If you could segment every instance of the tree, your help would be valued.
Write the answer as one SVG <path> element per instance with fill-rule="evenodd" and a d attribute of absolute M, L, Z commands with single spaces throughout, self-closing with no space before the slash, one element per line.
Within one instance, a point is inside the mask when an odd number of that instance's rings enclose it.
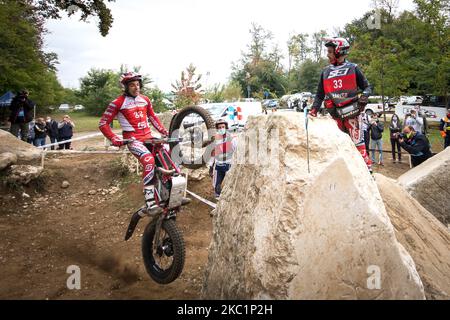
<path fill-rule="evenodd" d="M 177 96 L 174 103 L 177 108 L 183 107 L 189 105 L 194 105 L 198 104 L 202 96 L 203 92 L 201 88 L 200 80 L 202 76 L 202 74 L 196 75 L 196 67 L 191 63 L 186 69 L 186 70 L 181 72 L 181 79 L 176 81 L 172 86 L 174 90 L 171 92 Z"/>
<path fill-rule="evenodd" d="M 298 65 L 296 69 L 291 74 L 289 78 L 289 92 L 316 92 L 318 83 L 320 79 L 320 75 L 323 68 L 326 66 L 327 62 L 326 60 L 322 58 L 318 62 L 311 60 L 313 59 L 307 58 L 302 64 Z"/>
<path fill-rule="evenodd" d="M 242 57 L 240 61 L 232 64 L 232 73 L 231 78 L 233 82 L 238 83 L 241 87 L 241 92 L 246 92 L 255 97 L 263 97 L 265 91 L 268 91 L 272 97 L 278 97 L 285 93 L 287 85 L 287 79 L 281 64 L 282 56 L 277 44 L 270 49 L 267 48 L 267 41 L 272 38 L 271 32 L 266 30 L 261 26 L 253 23 L 250 30 L 251 40 L 248 46 L 248 52 L 242 53 Z"/>
<path fill-rule="evenodd" d="M 308 55 L 311 50 L 307 44 L 307 42 L 309 35 L 307 34 L 295 34 L 297 35 L 292 35 L 289 39 L 287 44 L 288 48 L 288 74 L 292 70 L 293 66 L 297 65 L 306 60 Z"/>
<path fill-rule="evenodd" d="M 251 29 L 248 30 L 251 35 L 251 41 L 248 46 L 248 53 L 243 56 L 253 64 L 258 64 L 262 59 L 266 49 L 268 40 L 272 39 L 273 35 L 270 31 L 264 29 L 261 25 L 252 22 Z"/>
<path fill-rule="evenodd" d="M 239 83 L 235 81 L 231 80 L 225 87 L 223 92 L 223 96 L 226 101 L 237 101 L 243 96 L 242 91 L 242 89 Z"/>
<path fill-rule="evenodd" d="M 159 88 L 155 87 L 147 90 L 144 94 L 148 96 L 151 101 L 154 111 L 158 113 L 168 110 L 167 106 L 164 102 L 165 97 L 166 98 L 164 94 Z"/>
<path fill-rule="evenodd" d="M 113 19 L 110 9 L 106 5 L 104 0 L 68 0 L 64 1 L 58 0 L 35 0 L 32 1 L 34 8 L 43 18 L 60 19 L 62 12 L 66 12 L 69 17 L 76 13 L 79 9 L 81 13 L 81 21 L 86 21 L 91 16 L 97 16 L 99 20 L 98 28 L 102 36 L 106 36 L 108 33 L 112 25 Z M 107 2 L 113 2 L 116 0 L 107 0 Z M 22 2 L 29 2 L 31 1 L 19 0 Z"/>
<path fill-rule="evenodd" d="M 79 94 L 88 113 L 92 115 L 99 116 L 102 114 L 111 101 L 113 101 L 117 96 L 121 94 L 121 90 L 119 86 L 119 73 L 112 70 L 98 69 L 92 68 L 86 76 L 80 79 L 80 87 Z"/>
<path fill-rule="evenodd" d="M 395 17 L 395 13 L 398 8 L 399 0 L 373 0 L 374 5 L 376 8 L 380 8 L 384 10 L 386 12 L 387 16 L 387 23 L 391 23 L 394 19 Z"/>
<path fill-rule="evenodd" d="M 383 88 L 389 95 L 408 94 L 420 95 L 431 94 L 448 96 L 449 92 L 450 80 L 449 45 L 450 41 L 449 14 L 449 0 L 415 0 L 416 8 L 414 12 L 405 11 L 395 16 L 396 0 L 386 0 L 379 3 L 378 11 L 381 15 L 381 28 L 370 30 L 365 24 L 366 19 L 375 12 L 368 12 L 360 19 L 355 20 L 346 26 L 342 34 L 349 37 L 353 40 L 350 56 L 353 61 L 359 63 L 367 73 L 370 82 L 374 84 L 375 92 L 380 93 L 382 84 L 380 80 L 383 74 Z M 395 49 L 395 53 L 390 51 Z"/>
<path fill-rule="evenodd" d="M 427 35 L 426 40 L 427 45 L 421 48 L 424 56 L 430 62 L 429 66 L 433 71 L 435 80 L 432 87 L 433 93 L 447 97 L 449 95 L 450 81 L 450 50 L 449 46 L 450 42 L 450 0 L 413 0 L 417 7 L 417 15 L 422 23 Z"/>
<path fill-rule="evenodd" d="M 48 106 L 57 104 L 63 92 L 63 88 L 58 82 L 55 71 L 55 66 L 57 59 L 56 53 L 44 53 L 43 46 L 42 35 L 44 31 L 42 18 L 36 13 L 31 5 L 27 2 L 22 1 L 2 0 L 0 5 L 0 92 L 2 93 L 9 90 L 18 91 L 25 88 L 30 91 L 30 98 L 36 102 L 39 110 L 44 112 Z"/>
<path fill-rule="evenodd" d="M 216 84 L 211 87 L 207 89 L 204 95 L 204 98 L 209 102 L 217 103 L 222 102 L 225 100 L 224 94 L 225 90 L 225 86 L 220 84 Z"/>
<path fill-rule="evenodd" d="M 321 61 L 320 60 L 323 55 L 323 46 L 324 44 L 323 39 L 326 35 L 326 31 L 325 30 L 321 30 L 318 32 L 313 33 L 312 38 L 312 46 L 314 57 L 315 62 Z"/>

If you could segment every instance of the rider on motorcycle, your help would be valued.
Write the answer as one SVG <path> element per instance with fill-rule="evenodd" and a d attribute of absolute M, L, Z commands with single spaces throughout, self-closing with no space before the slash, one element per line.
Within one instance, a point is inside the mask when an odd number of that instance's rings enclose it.
<path fill-rule="evenodd" d="M 111 129 L 110 124 L 116 116 L 122 128 L 124 139 L 131 139 L 134 141 L 126 145 L 131 153 L 139 160 L 143 167 L 143 176 L 144 194 L 148 210 L 155 205 L 155 177 L 154 173 L 155 167 L 155 159 L 150 149 L 149 151 L 143 142 L 153 137 L 149 125 L 149 121 L 163 137 L 170 135 L 154 112 L 152 105 L 148 97 L 140 94 L 142 86 L 142 75 L 132 72 L 128 72 L 121 75 L 120 83 L 124 89 L 124 94 L 123 94 L 110 103 L 100 120 L 99 125 L 100 131 L 111 141 L 112 145 L 120 147 L 124 144 L 122 138 L 114 133 Z"/>
<path fill-rule="evenodd" d="M 345 38 L 325 38 L 325 45 L 328 50 L 327 56 L 331 64 L 325 68 L 322 72 L 318 87 L 317 93 L 310 112 L 311 116 L 316 117 L 322 103 L 325 98 L 325 106 L 341 130 L 349 134 L 356 147 L 360 153 L 370 172 L 372 163 L 366 151 L 363 134 L 361 113 L 368 102 L 368 98 L 371 93 L 370 84 L 357 65 L 346 60 L 350 46 Z M 358 99 L 358 89 L 362 90 L 362 94 Z"/>

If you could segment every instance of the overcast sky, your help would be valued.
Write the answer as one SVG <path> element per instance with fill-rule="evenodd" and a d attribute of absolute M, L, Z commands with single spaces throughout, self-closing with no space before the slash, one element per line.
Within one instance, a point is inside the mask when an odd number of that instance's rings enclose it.
<path fill-rule="evenodd" d="M 258 23 L 274 34 L 274 40 L 287 57 L 286 42 L 291 33 L 311 33 L 324 29 L 332 35 L 334 30 L 361 16 L 372 7 L 372 0 L 343 0 L 339 1 L 321 0 L 308 1 L 282 0 L 118 0 L 107 5 L 111 8 L 114 21 L 109 33 L 105 38 L 100 35 L 95 19 L 91 19 L 90 23 L 79 22 L 76 17 L 51 20 L 46 25 L 51 34 L 45 35 L 46 51 L 54 51 L 59 55 L 58 76 L 65 87 L 79 87 L 79 78 L 85 76 L 90 68 L 105 68 L 117 70 L 121 64 L 141 66 L 141 72 L 149 75 L 160 89 L 169 92 L 171 83 L 180 78 L 180 73 L 192 62 L 197 68 L 198 72 L 203 74 L 203 84 L 208 87 L 215 83 L 226 83 L 231 71 L 231 63 L 238 60 L 250 39 L 249 30 L 252 22 Z M 412 0 L 400 0 L 399 4 L 400 10 L 413 8 Z"/>

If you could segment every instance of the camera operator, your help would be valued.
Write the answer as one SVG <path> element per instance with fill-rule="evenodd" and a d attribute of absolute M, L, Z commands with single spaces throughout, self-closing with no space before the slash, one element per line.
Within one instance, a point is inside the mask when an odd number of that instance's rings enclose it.
<path fill-rule="evenodd" d="M 10 111 L 11 111 L 9 119 L 11 123 L 10 131 L 14 136 L 18 137 L 20 131 L 20 137 L 23 141 L 27 142 L 29 134 L 29 124 L 33 119 L 33 113 L 34 103 L 28 99 L 29 92 L 25 90 L 21 90 L 13 99 L 10 106 Z"/>
<path fill-rule="evenodd" d="M 397 138 L 399 142 L 401 147 L 408 152 L 411 156 L 411 160 L 413 167 L 419 165 L 423 162 L 430 158 L 432 155 L 430 148 L 430 144 L 428 139 L 425 135 L 421 133 L 416 131 L 412 126 L 405 126 L 402 134 L 397 134 Z"/>

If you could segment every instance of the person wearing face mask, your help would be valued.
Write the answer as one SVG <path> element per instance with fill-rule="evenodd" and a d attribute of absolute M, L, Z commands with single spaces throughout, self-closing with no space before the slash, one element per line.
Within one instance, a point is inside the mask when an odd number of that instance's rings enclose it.
<path fill-rule="evenodd" d="M 432 155 L 428 138 L 424 134 L 415 131 L 415 129 L 411 126 L 405 126 L 403 130 L 403 134 L 398 136 L 398 140 L 402 148 L 408 152 L 411 156 L 411 162 L 413 167 L 420 165 L 422 163 L 431 157 Z"/>
<path fill-rule="evenodd" d="M 231 167 L 232 156 L 237 147 L 237 139 L 227 132 L 228 124 L 226 120 L 221 119 L 216 122 L 215 126 L 217 131 L 217 133 L 214 138 L 214 148 L 212 151 L 209 163 L 209 173 L 213 180 L 213 184 L 215 197 L 218 201 L 222 188 L 222 183 L 227 173 Z"/>
<path fill-rule="evenodd" d="M 390 132 L 390 138 L 393 163 L 396 163 L 396 153 L 398 152 L 398 163 L 401 163 L 401 149 L 400 144 L 396 136 L 400 133 L 402 126 L 401 127 L 401 122 L 397 114 L 393 114 L 390 124 L 389 128 Z M 396 151 L 397 148 L 397 152 Z"/>
<path fill-rule="evenodd" d="M 449 109 L 448 107 L 446 116 L 441 119 L 440 122 L 439 130 L 441 135 L 444 140 L 444 149 L 450 146 L 450 107 Z"/>

